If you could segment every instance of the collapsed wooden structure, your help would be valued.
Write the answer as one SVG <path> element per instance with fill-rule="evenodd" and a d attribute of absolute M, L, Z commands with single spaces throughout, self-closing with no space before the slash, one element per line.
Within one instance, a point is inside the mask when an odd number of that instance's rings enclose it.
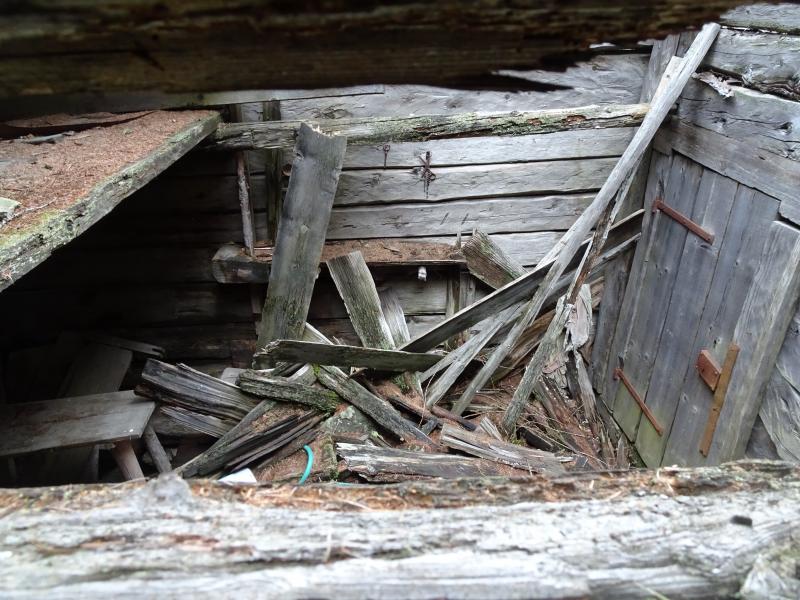
<path fill-rule="evenodd" d="M 174 472 L 149 484 L 123 486 L 131 501 L 101 488 L 76 488 L 72 510 L 81 527 L 39 511 L 64 504 L 62 488 L 0 493 L 11 517 L 0 521 L 13 560 L 0 577 L 0 587 L 26 594 L 116 594 L 125 572 L 138 571 L 148 593 L 169 594 L 209 583 L 188 553 L 198 544 L 226 585 L 257 586 L 269 576 L 275 596 L 508 597 L 775 595 L 796 593 L 795 469 L 786 463 L 719 464 L 742 458 L 800 460 L 797 351 L 800 239 L 793 126 L 797 119 L 798 9 L 790 4 L 736 8 L 716 23 L 632 49 L 603 50 L 565 73 L 517 72 L 515 78 L 573 88 L 474 92 L 394 85 L 295 91 L 219 91 L 192 99 L 183 93 L 194 80 L 120 99 L 98 70 L 104 108 L 147 108 L 139 113 L 19 118 L 2 125 L 10 139 L 0 143 L 0 193 L 7 207 L 0 235 L 1 314 L 7 315 L 0 367 L 0 479 L 14 486 L 125 480 Z M 417 513 L 408 557 L 386 557 L 395 542 L 381 532 L 408 525 L 406 512 L 376 514 L 364 553 L 330 540 L 322 555 L 284 569 L 291 545 L 317 546 L 294 531 L 273 529 L 284 518 L 315 528 L 328 517 L 302 504 L 311 494 L 337 509 L 451 508 L 443 539 L 498 510 L 520 531 L 546 520 L 556 529 L 595 530 L 597 537 L 560 546 L 555 538 L 529 536 L 528 546 L 485 541 L 469 554 L 460 542 L 428 550 L 422 530 L 439 517 Z M 52 561 L 38 583 L 25 574 L 60 549 L 84 556 L 83 547 L 105 551 L 121 575 L 103 579 L 91 555 L 77 586 Z M 648 541 L 656 514 L 675 514 L 666 545 L 723 543 L 723 549 L 688 569 Z M 163 584 L 161 567 L 150 567 L 140 539 L 113 542 L 115 528 L 132 526 L 142 514 L 156 554 L 176 544 L 178 580 Z M 581 559 L 620 551 L 613 519 L 633 510 L 644 511 L 629 526 L 644 546 L 644 559 Z M 166 513 L 201 519 L 229 511 L 219 533 L 162 529 Z M 67 80 L 47 97 L 28 92 L 32 114 L 54 101 L 88 106 Z M 104 36 L 74 24 L 62 52 L 93 52 Z M 231 488 L 181 480 L 203 477 L 271 484 L 265 488 Z M 83 160 L 88 165 L 77 186 L 48 201 L 38 197 L 59 189 Z M 467 506 L 495 504 L 494 497 L 557 503 L 503 509 Z M 95 17 L 113 29 L 141 16 L 99 11 Z M 330 525 L 331 540 L 365 524 L 357 517 Z M 271 527 L 281 554 L 266 552 L 256 540 Z M 215 549 L 233 547 L 239 534 L 243 558 L 214 558 Z M 367 567 L 380 575 L 375 581 L 355 586 L 354 573 Z M 7 96 L 28 76 L 12 65 Z M 100 161 L 109 139 L 128 151 Z M 238 534 L 248 519 L 266 519 L 266 528 Z M 142 73 L 126 70 L 119 86 L 136 86 Z M 154 109 L 187 105 L 217 110 L 167 112 Z M 21 554 L 27 535 L 49 541 Z M 603 492 L 598 508 L 586 499 L 594 485 Z M 368 81 L 355 79 L 307 80 L 316 85 Z M 460 490 L 461 501 L 443 491 L 441 479 Z M 148 122 L 166 118 L 169 126 L 148 133 Z M 743 526 L 758 533 L 738 542 Z M 164 18 L 165 31 L 182 25 Z"/>

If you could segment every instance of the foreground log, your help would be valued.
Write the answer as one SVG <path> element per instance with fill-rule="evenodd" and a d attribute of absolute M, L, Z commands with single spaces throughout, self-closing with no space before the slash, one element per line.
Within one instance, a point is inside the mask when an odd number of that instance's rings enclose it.
<path fill-rule="evenodd" d="M 783 463 L 744 463 L 712 468 L 628 472 L 624 475 L 577 473 L 550 480 L 539 478 L 520 480 L 465 479 L 380 486 L 231 487 L 207 482 L 188 484 L 168 475 L 148 484 L 130 483 L 112 487 L 71 487 L 0 491 L 4 517 L 0 522 L 0 589 L 5 597 L 26 598 L 42 597 L 103 598 L 131 595 L 173 597 L 202 590 L 208 595 L 236 594 L 266 598 L 346 597 L 351 598 L 567 598 L 730 597 L 742 591 L 745 597 L 776 597 L 757 584 L 770 579 L 797 591 L 800 471 Z M 334 515 L 324 508 L 347 510 Z"/>

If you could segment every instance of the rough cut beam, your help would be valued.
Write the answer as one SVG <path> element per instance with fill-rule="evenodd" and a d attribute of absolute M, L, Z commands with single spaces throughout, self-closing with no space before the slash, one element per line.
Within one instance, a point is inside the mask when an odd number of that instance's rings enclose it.
<path fill-rule="evenodd" d="M 346 0 L 325 3 L 248 0 L 133 0 L 108 4 L 71 0 L 48 3 L 20 0 L 0 12 L 0 97 L 158 90 L 166 93 L 245 89 L 312 88 L 368 83 L 423 83 L 513 89 L 533 87 L 530 81 L 491 75 L 499 69 L 527 69 L 577 56 L 595 42 L 635 43 L 706 22 L 740 3 L 736 0 L 710 0 L 698 5 L 680 0 L 652 0 L 636 3 L 620 0 L 537 1 L 497 2 L 491 0 L 393 3 Z"/>
<path fill-rule="evenodd" d="M 515 482 L 483 478 L 408 483 L 390 486 L 303 486 L 234 488 L 208 482 L 184 482 L 169 475 L 149 483 L 128 483 L 115 486 L 42 488 L 0 491 L 4 517 L 0 522 L 0 589 L 5 596 L 20 598 L 63 597 L 88 599 L 137 596 L 181 597 L 203 591 L 206 596 L 240 595 L 267 598 L 591 598 L 733 598 L 796 597 L 800 490 L 798 470 L 778 462 L 689 470 L 634 471 L 621 475 L 578 473 L 553 480 L 533 478 Z"/>
<path fill-rule="evenodd" d="M 588 106 L 575 108 L 487 114 L 475 113 L 452 115 L 353 118 L 311 121 L 306 122 L 327 134 L 345 136 L 350 146 L 379 144 L 390 142 L 413 142 L 455 138 L 486 136 L 517 136 L 573 130 L 638 126 L 649 108 L 647 104 L 628 105 Z M 293 147 L 301 121 L 230 123 L 220 125 L 212 140 L 213 148 L 222 150 L 284 149 Z"/>

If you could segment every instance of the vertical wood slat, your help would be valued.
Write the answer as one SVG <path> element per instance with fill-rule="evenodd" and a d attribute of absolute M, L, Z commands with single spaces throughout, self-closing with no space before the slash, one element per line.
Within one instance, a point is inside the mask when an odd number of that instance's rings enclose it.
<path fill-rule="evenodd" d="M 731 213 L 737 186 L 736 182 L 708 170 L 703 170 L 691 219 L 716 236 L 711 245 L 692 233 L 687 233 L 665 318 L 663 331 L 654 361 L 653 370 L 644 401 L 664 430 L 663 435 L 657 433 L 648 420 L 641 418 L 635 446 L 646 465 L 653 467 L 660 465 L 677 408 L 682 384 L 687 371 L 693 371 L 697 355 L 692 353 L 706 299 L 715 273 L 720 250 Z"/>
<path fill-rule="evenodd" d="M 395 344 L 390 327 L 382 311 L 380 298 L 371 274 L 361 252 L 357 251 L 326 261 L 332 278 L 343 301 L 355 330 L 365 347 L 384 349 L 395 349 Z"/>
<path fill-rule="evenodd" d="M 800 294 L 800 230 L 782 222 L 774 222 L 771 227 L 754 281 L 748 293 L 734 335 L 734 342 L 741 348 L 707 459 L 708 463 L 714 464 L 742 457 L 760 407 L 761 395 L 776 359 Z"/>
<path fill-rule="evenodd" d="M 779 202 L 740 184 L 737 190 L 728 227 L 723 238 L 714 279 L 705 300 L 696 338 L 690 352 L 690 356 L 697 356 L 702 349 L 707 349 L 718 363 L 722 364 L 727 349 L 734 340 L 733 335 L 746 298 L 754 279 L 771 224 L 778 214 Z M 688 369 L 682 383 L 678 406 L 662 460 L 665 465 L 677 464 L 691 466 L 703 465 L 704 461 L 698 450 L 713 394 L 694 370 Z"/>
<path fill-rule="evenodd" d="M 300 339 L 304 328 L 325 240 L 325 234 L 329 220 L 346 146 L 346 138 L 325 136 L 302 123 L 299 131 L 292 171 L 279 225 L 258 340 L 259 349 L 275 339 Z"/>
<path fill-rule="evenodd" d="M 657 232 L 659 223 L 651 209 L 656 198 L 662 194 L 671 171 L 673 157 L 654 152 L 651 160 L 645 199 L 645 207 L 642 226 L 642 237 L 636 247 L 618 316 L 606 362 L 601 365 L 605 371 L 603 378 L 605 384 L 601 396 L 608 410 L 613 414 L 616 408 L 616 396 L 619 383 L 613 376 L 615 370 L 619 365 L 619 358 L 623 356 L 629 340 L 633 323 L 636 317 L 641 296 L 642 283 L 651 247 Z"/>
<path fill-rule="evenodd" d="M 645 398 L 664 324 L 669 300 L 672 293 L 677 269 L 688 231 L 679 224 L 656 212 L 652 226 L 658 231 L 653 239 L 652 251 L 649 257 L 641 287 L 642 298 L 648 300 L 639 302 L 639 310 L 633 322 L 629 342 L 624 354 L 624 373 L 641 396 Z M 673 160 L 671 172 L 665 188 L 666 202 L 681 212 L 691 213 L 703 168 L 679 156 Z M 641 414 L 641 409 L 624 386 L 618 386 L 614 412 L 616 420 L 629 439 L 635 440 Z"/>
<path fill-rule="evenodd" d="M 265 155 L 265 183 L 266 193 L 265 202 L 266 206 L 267 226 L 266 242 L 270 245 L 274 244 L 277 234 L 279 219 L 282 209 L 283 192 L 282 188 L 283 178 L 283 152 L 276 150 L 266 150 Z M 263 102 L 262 117 L 264 121 L 274 121 L 281 120 L 281 103 L 277 100 Z"/>

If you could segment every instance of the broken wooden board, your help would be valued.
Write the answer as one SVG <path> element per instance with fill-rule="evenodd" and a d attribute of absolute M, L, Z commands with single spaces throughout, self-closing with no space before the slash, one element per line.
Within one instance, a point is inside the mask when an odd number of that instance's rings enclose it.
<path fill-rule="evenodd" d="M 257 353 L 255 357 L 259 364 L 269 368 L 279 362 L 308 363 L 318 365 L 330 365 L 340 367 L 363 367 L 380 371 L 425 371 L 441 359 L 441 354 L 413 353 L 391 350 L 290 340 L 277 340 L 269 344 Z M 240 386 L 248 392 L 247 386 L 243 386 L 240 377 Z"/>
<path fill-rule="evenodd" d="M 551 453 L 537 450 L 495 439 L 494 437 L 477 432 L 470 432 L 458 426 L 447 423 L 442 427 L 441 442 L 448 447 L 481 458 L 505 464 L 532 473 L 556 475 L 566 472 L 562 464 L 573 459 L 558 457 Z"/>
<path fill-rule="evenodd" d="M 0 437 L 0 456 L 11 456 L 54 448 L 66 448 L 140 438 L 156 404 L 130 391 L 124 391 L 67 398 L 45 401 L 3 405 L 0 411 L 2 415 Z"/>
<path fill-rule="evenodd" d="M 244 391 L 259 397 L 277 401 L 294 402 L 310 406 L 324 413 L 330 413 L 334 411 L 339 402 L 338 396 L 332 392 L 314 387 L 298 381 L 280 377 L 272 376 L 262 371 L 246 370 L 238 376 L 238 385 Z M 311 361 L 286 359 L 288 361 L 304 364 Z"/>
<path fill-rule="evenodd" d="M 326 136 L 306 125 L 301 125 L 299 132 L 289 185 L 283 204 L 276 240 L 276 251 L 270 272 L 268 289 L 262 312 L 258 338 L 258 348 L 271 341 L 284 338 L 297 339 L 301 337 L 308 312 L 331 210 L 347 142 L 346 138 Z"/>
<path fill-rule="evenodd" d="M 640 124 L 648 108 L 646 104 L 591 106 L 563 109 L 551 109 L 502 113 L 389 117 L 346 118 L 323 121 L 303 121 L 329 135 L 340 135 L 348 138 L 348 143 L 354 146 L 398 142 L 426 141 L 452 138 L 499 135 L 514 136 L 549 133 L 570 130 L 593 129 L 600 127 L 630 127 Z M 231 123 L 220 125 L 212 141 L 214 149 L 225 150 L 278 149 L 292 147 L 301 122 L 281 121 L 272 122 Z"/>
<path fill-rule="evenodd" d="M 180 114 L 181 124 L 167 135 L 158 130 L 142 130 L 148 132 L 144 139 L 137 140 L 136 129 L 142 124 L 134 122 L 112 126 L 117 128 L 131 130 L 131 143 L 142 146 L 128 149 L 131 159 L 115 172 L 104 173 L 99 169 L 85 175 L 88 179 L 75 197 L 64 197 L 50 206 L 55 197 L 42 197 L 35 201 L 35 218 L 27 214 L 19 217 L 19 228 L 14 219 L 5 225 L 0 233 L 0 290 L 5 289 L 20 277 L 48 258 L 52 252 L 77 237 L 116 207 L 121 201 L 153 179 L 190 150 L 215 129 L 220 120 L 216 112 L 202 111 Z M 81 133 L 82 140 L 67 138 L 55 146 L 64 145 L 64 150 L 52 149 L 62 167 L 46 170 L 39 183 L 58 177 L 62 169 L 70 167 L 72 161 L 80 161 L 81 145 L 90 145 L 93 133 L 106 128 L 98 128 Z M 10 179 L 13 167 L 6 170 L 0 178 L 0 195 L 20 197 L 19 183 Z M 13 160 L 23 145 L 7 140 L 0 151 L 0 157 Z M 37 180 L 31 180 L 27 185 L 38 187 Z M 152 116 L 145 115 L 140 122 L 144 122 Z M 13 185 L 15 191 L 3 189 Z"/>
<path fill-rule="evenodd" d="M 384 483 L 433 478 L 453 479 L 463 477 L 477 477 L 522 475 L 520 471 L 494 462 L 451 454 L 427 453 L 359 444 L 343 443 L 336 443 L 336 453 L 343 458 L 347 470 L 356 473 L 367 481 Z"/>
<path fill-rule="evenodd" d="M 150 358 L 146 363 L 142 373 L 142 379 L 136 389 L 138 393 L 170 405 L 175 405 L 191 411 L 209 415 L 226 420 L 240 420 L 258 403 L 257 399 L 244 393 L 237 387 L 184 365 L 172 365 Z"/>

